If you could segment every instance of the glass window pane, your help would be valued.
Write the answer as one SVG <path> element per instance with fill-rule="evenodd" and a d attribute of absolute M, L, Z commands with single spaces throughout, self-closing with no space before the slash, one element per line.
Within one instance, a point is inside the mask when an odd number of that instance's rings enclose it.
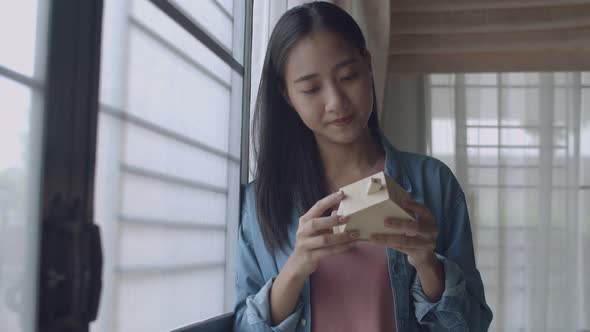
<path fill-rule="evenodd" d="M 498 182 L 498 170 L 495 168 L 489 168 L 469 167 L 468 170 L 469 181 L 469 185 L 496 185 Z"/>
<path fill-rule="evenodd" d="M 498 109 L 498 96 L 497 98 L 498 88 L 466 88 L 466 114 L 467 118 L 466 121 L 467 125 L 497 125 Z"/>
<path fill-rule="evenodd" d="M 476 216 L 474 216 L 476 225 L 481 226 L 497 226 L 499 223 L 499 212 L 497 208 L 493 208 L 498 206 L 498 188 L 478 188 L 477 191 L 477 205 Z"/>
<path fill-rule="evenodd" d="M 201 26 L 212 36 L 223 44 L 226 49 L 231 50 L 232 48 L 232 42 L 233 20 L 230 13 L 225 7 L 213 0 L 203 0 L 199 1 L 187 0 L 174 0 L 173 3 Z"/>
<path fill-rule="evenodd" d="M 538 166 L 539 162 L 540 155 L 539 148 L 501 148 L 500 151 L 500 162 L 502 165 L 517 166 Z"/>
<path fill-rule="evenodd" d="M 191 223 L 203 223 L 219 225 L 225 225 L 226 201 L 226 194 L 216 193 L 149 178 L 125 173 L 122 179 L 121 211 L 123 215 L 141 218 L 184 222 Z"/>
<path fill-rule="evenodd" d="M 234 9 L 233 2 L 232 0 L 211 0 L 215 2 L 216 2 L 222 6 L 225 10 L 228 13 L 233 16 Z"/>
<path fill-rule="evenodd" d="M 430 90 L 430 98 L 429 100 L 431 105 L 435 105 L 438 107 L 432 107 L 431 121 L 432 139 L 431 143 L 432 149 L 432 155 L 442 161 L 453 170 L 454 167 L 455 135 L 454 106 L 454 88 L 443 88 L 435 87 Z"/>
<path fill-rule="evenodd" d="M 531 189 L 509 188 L 500 191 L 501 199 L 500 201 L 502 205 L 500 213 L 503 224 L 507 226 L 526 226 L 538 224 L 539 210 L 539 193 L 538 189 Z"/>
<path fill-rule="evenodd" d="M 468 128 L 467 133 L 467 145 L 498 145 L 498 129 L 494 128 Z"/>
<path fill-rule="evenodd" d="M 125 149 L 126 153 L 123 158 L 126 165 L 142 165 L 143 168 L 164 174 L 172 174 L 179 178 L 223 188 L 227 188 L 227 177 L 228 167 L 226 158 L 214 155 L 209 152 L 187 144 L 181 143 L 172 139 L 131 124 L 126 127 Z M 171 160 L 176 161 L 171 164 Z"/>
<path fill-rule="evenodd" d="M 497 76 L 499 76 L 495 73 L 481 73 L 477 74 L 465 74 L 465 81 L 467 85 L 497 85 Z"/>
<path fill-rule="evenodd" d="M 566 200 L 567 194 L 566 190 L 557 188 L 552 188 L 551 209 L 551 224 L 554 226 L 565 226 L 567 221 L 568 216 L 567 209 L 567 204 Z M 562 243 L 565 241 L 558 241 Z"/>
<path fill-rule="evenodd" d="M 537 88 L 508 88 L 502 90 L 502 119 L 501 123 L 504 125 L 539 125 L 539 92 Z"/>
<path fill-rule="evenodd" d="M 581 176 L 580 182 L 581 184 L 590 186 L 590 88 L 583 88 L 582 91 L 582 109 L 580 129 L 580 140 Z"/>
<path fill-rule="evenodd" d="M 117 303 L 119 310 L 116 316 L 115 326 L 117 331 L 167 331 L 189 325 L 217 315 L 223 311 L 223 297 L 218 294 L 223 294 L 224 280 L 224 267 L 218 267 L 208 270 L 180 271 L 176 273 L 119 273 L 119 291 L 117 295 Z M 196 307 L 190 304 L 195 303 L 195 298 L 202 299 L 207 305 Z M 160 329 L 161 325 L 170 328 Z"/>
<path fill-rule="evenodd" d="M 553 74 L 554 85 L 564 87 L 562 86 L 566 86 L 570 87 L 573 85 L 571 84 L 574 73 L 568 72 L 557 72 Z"/>
<path fill-rule="evenodd" d="M 42 101 L 40 95 L 29 88 L 0 76 L 0 146 L 0 300 L 0 331 L 35 331 L 37 273 L 38 215 L 38 205 L 40 165 L 40 144 L 41 132 L 39 120 L 43 118 L 42 113 Z"/>
<path fill-rule="evenodd" d="M 430 75 L 429 76 L 430 80 L 430 84 L 435 85 L 454 85 L 455 79 L 455 75 L 453 74 L 432 74 Z"/>
<path fill-rule="evenodd" d="M 507 73 L 502 75 L 502 83 L 505 85 L 535 85 L 539 84 L 539 73 Z"/>
<path fill-rule="evenodd" d="M 566 136 L 566 130 L 564 129 L 554 129 L 553 134 L 553 142 L 554 146 L 557 146 L 562 147 L 567 145 Z"/>
<path fill-rule="evenodd" d="M 468 164 L 473 165 L 498 165 L 498 148 L 492 148 L 488 147 L 484 148 L 477 148 L 469 147 L 467 151 Z"/>
<path fill-rule="evenodd" d="M 0 55 L 0 65 L 30 77 L 34 76 L 35 65 L 37 49 L 37 30 L 45 25 L 38 27 L 38 15 L 41 15 L 40 19 L 44 19 L 45 14 L 42 10 L 39 14 L 38 9 L 39 5 L 37 0 L 21 0 L 17 1 L 0 1 L 0 42 L 3 46 Z"/>
<path fill-rule="evenodd" d="M 571 111 L 573 107 L 572 102 L 573 100 L 571 95 L 573 91 L 572 92 L 572 88 L 554 88 L 554 96 L 553 94 L 554 102 L 554 116 L 553 114 L 554 119 L 553 121 L 556 126 L 565 126 L 567 123 L 567 116 Z"/>
<path fill-rule="evenodd" d="M 524 168 L 526 167 L 510 167 L 502 168 L 501 172 L 500 181 L 501 184 L 507 186 L 534 186 L 539 184 L 539 168 L 535 166 Z"/>
<path fill-rule="evenodd" d="M 141 29 L 145 32 L 145 28 L 157 36 L 162 38 L 167 44 L 171 44 L 174 48 L 180 51 L 182 55 L 195 62 L 207 68 L 224 82 L 229 83 L 231 78 L 231 69 L 218 57 L 170 18 L 147 0 L 133 0 L 130 14 L 132 18 L 130 24 L 136 28 Z M 156 42 L 155 37 L 153 41 Z"/>
<path fill-rule="evenodd" d="M 40 216 L 39 207 L 42 143 L 44 99 L 42 90 L 38 90 L 44 83 L 45 45 L 47 37 L 47 1 L 22 0 L 24 1 L 0 1 L 0 65 L 10 70 L 33 79 L 39 84 L 31 88 L 0 74 L 0 331 L 29 332 L 36 331 L 37 292 L 39 259 L 38 254 Z"/>
<path fill-rule="evenodd" d="M 535 128 L 501 128 L 501 144 L 509 146 L 529 146 L 533 145 L 534 146 L 539 145 L 539 130 Z"/>
<path fill-rule="evenodd" d="M 131 29 L 130 35 L 129 83 L 128 98 L 128 112 L 158 125 L 216 148 L 223 151 L 228 151 L 228 131 L 230 107 L 230 86 L 211 78 L 205 72 L 180 58 L 137 29 Z"/>
<path fill-rule="evenodd" d="M 586 85 L 590 85 L 590 72 L 582 72 L 581 75 L 582 84 Z"/>
<path fill-rule="evenodd" d="M 209 263 L 225 262 L 225 232 L 217 230 L 202 231 L 196 228 L 167 227 L 163 225 L 149 225 L 122 223 L 120 229 L 121 238 L 120 261 L 121 266 L 173 266 Z M 178 250 L 178 248 L 194 248 L 191 250 Z"/>

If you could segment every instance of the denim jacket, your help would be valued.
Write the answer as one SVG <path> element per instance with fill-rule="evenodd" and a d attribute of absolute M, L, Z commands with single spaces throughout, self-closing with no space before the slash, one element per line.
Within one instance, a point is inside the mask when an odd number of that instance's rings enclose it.
<path fill-rule="evenodd" d="M 452 172 L 441 162 L 431 157 L 398 151 L 382 136 L 381 142 L 385 152 L 385 173 L 401 185 L 414 199 L 426 205 L 435 217 L 439 233 L 435 250 L 436 257 L 442 262 L 445 276 L 445 289 L 439 301 L 431 304 L 423 291 L 416 270 L 408 263 L 407 256 L 391 248 L 386 248 L 389 270 L 389 279 L 392 287 L 397 331 L 487 331 L 492 319 L 492 313 L 485 300 L 483 284 L 475 263 L 469 218 L 464 194 Z M 272 283 L 283 267 L 294 247 L 299 215 L 295 210 L 289 228 L 290 241 L 288 255 L 280 250 L 273 254 L 267 250 L 258 224 L 255 206 L 253 186 L 250 182 L 245 191 L 241 223 L 239 229 L 237 254 L 235 318 L 234 331 L 260 331 L 309 332 L 311 324 L 310 291 L 310 280 L 306 280 L 294 312 L 275 327 L 271 324 L 269 297 Z"/>

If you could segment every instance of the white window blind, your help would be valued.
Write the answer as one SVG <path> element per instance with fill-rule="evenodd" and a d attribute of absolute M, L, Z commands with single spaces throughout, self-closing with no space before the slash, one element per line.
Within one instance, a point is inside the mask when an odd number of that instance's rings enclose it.
<path fill-rule="evenodd" d="M 96 221 L 102 228 L 105 259 L 104 287 L 98 321 L 91 327 L 95 331 L 163 331 L 180 327 L 231 311 L 233 307 L 234 258 L 237 226 L 239 216 L 241 120 L 243 71 L 239 72 L 192 34 L 182 27 L 150 0 L 105 0 L 99 127 L 96 178 Z M 207 35 L 220 49 L 228 53 L 243 70 L 245 2 L 241 1 L 177 1 L 169 1 L 182 16 Z"/>

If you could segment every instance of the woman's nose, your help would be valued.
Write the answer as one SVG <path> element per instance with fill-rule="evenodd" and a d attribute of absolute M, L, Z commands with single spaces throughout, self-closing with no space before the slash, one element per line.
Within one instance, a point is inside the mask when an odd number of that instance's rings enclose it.
<path fill-rule="evenodd" d="M 341 87 L 335 84 L 328 89 L 326 105 L 326 111 L 331 112 L 342 112 L 348 109 L 349 102 L 348 97 Z"/>

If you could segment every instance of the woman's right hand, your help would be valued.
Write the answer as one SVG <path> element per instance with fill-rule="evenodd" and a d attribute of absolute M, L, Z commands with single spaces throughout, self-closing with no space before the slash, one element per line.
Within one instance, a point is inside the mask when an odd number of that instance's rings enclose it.
<path fill-rule="evenodd" d="M 345 232 L 334 234 L 332 230 L 334 226 L 345 224 L 347 221 L 345 217 L 335 215 L 335 213 L 328 217 L 321 216 L 330 208 L 339 204 L 344 197 L 344 193 L 341 190 L 320 200 L 299 219 L 299 225 L 296 237 L 296 242 L 294 250 L 289 259 L 294 266 L 294 268 L 301 277 L 305 278 L 316 270 L 320 260 L 325 257 L 341 253 L 353 247 L 358 242 L 358 231 Z"/>

